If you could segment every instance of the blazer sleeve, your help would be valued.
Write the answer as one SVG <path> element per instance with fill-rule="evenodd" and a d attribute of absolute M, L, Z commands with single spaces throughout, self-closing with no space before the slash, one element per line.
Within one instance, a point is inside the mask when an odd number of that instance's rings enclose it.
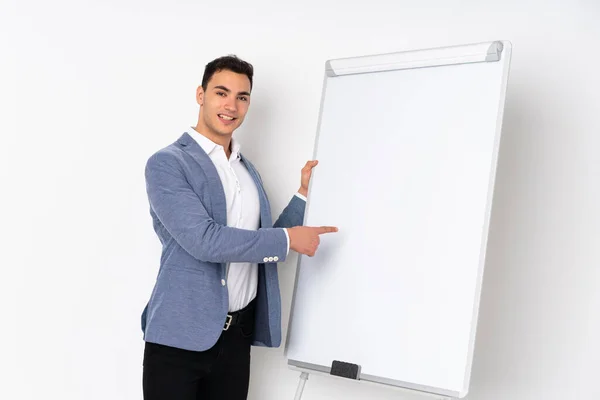
<path fill-rule="evenodd" d="M 304 218 L 306 202 L 298 196 L 294 195 L 288 204 L 284 209 L 277 220 L 273 225 L 276 228 L 290 228 L 296 226 L 302 226 L 304 222 Z"/>
<path fill-rule="evenodd" d="M 287 236 L 282 228 L 262 228 L 258 230 L 246 230 L 220 225 L 211 218 L 204 206 L 189 184 L 177 161 L 167 154 L 158 152 L 149 158 L 145 168 L 146 188 L 151 208 L 165 228 L 181 247 L 198 260 L 215 263 L 238 262 L 263 263 L 267 257 L 278 257 L 279 262 L 284 261 L 287 255 Z"/>

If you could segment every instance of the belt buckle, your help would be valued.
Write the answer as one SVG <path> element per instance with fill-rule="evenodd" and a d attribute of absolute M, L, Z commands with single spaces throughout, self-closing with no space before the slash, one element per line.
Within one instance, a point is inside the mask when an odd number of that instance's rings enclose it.
<path fill-rule="evenodd" d="M 228 314 L 227 317 L 225 325 L 226 326 L 222 329 L 225 331 L 227 331 L 229 328 L 231 324 L 232 320 L 232 315 Z"/>

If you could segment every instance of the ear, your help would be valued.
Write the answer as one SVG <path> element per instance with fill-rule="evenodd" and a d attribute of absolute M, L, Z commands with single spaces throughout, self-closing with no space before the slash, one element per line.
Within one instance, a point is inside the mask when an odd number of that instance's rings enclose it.
<path fill-rule="evenodd" d="M 196 93 L 196 97 L 197 103 L 201 106 L 203 105 L 204 99 L 204 91 L 202 87 L 203 86 L 198 86 Z"/>

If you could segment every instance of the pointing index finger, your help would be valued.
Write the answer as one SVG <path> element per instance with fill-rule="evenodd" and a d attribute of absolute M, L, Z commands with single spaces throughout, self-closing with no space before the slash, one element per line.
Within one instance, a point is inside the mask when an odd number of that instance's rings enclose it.
<path fill-rule="evenodd" d="M 317 229 L 317 233 L 319 234 L 323 234 L 328 233 L 338 232 L 338 228 L 337 227 L 329 226 L 322 226 Z"/>

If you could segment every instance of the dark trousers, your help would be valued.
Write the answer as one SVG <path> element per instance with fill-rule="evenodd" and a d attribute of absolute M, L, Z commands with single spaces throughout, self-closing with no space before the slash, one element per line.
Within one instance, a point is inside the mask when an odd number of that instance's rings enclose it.
<path fill-rule="evenodd" d="M 144 400 L 211 400 L 216 399 L 239 400 L 246 400 L 248 391 L 250 367 L 250 351 L 254 328 L 254 301 L 249 306 L 233 314 L 231 325 L 223 331 L 215 346 L 205 351 L 199 352 L 186 350 L 148 342 L 145 345 L 143 367 L 143 386 Z"/>

